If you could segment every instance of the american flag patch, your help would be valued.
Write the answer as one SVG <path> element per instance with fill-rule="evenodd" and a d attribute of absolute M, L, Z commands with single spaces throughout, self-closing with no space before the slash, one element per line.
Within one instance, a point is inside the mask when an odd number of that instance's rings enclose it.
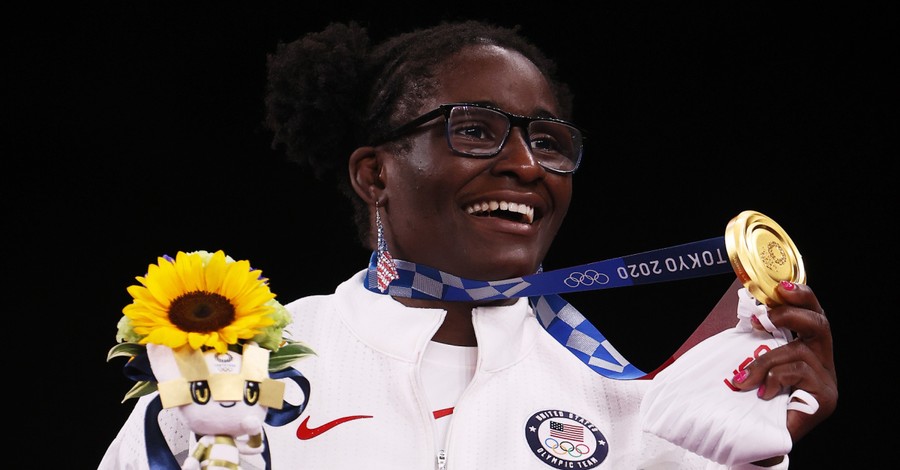
<path fill-rule="evenodd" d="M 567 424 L 550 420 L 549 424 L 550 432 L 550 436 L 554 438 L 574 441 L 583 442 L 583 426 L 577 425 Z"/>

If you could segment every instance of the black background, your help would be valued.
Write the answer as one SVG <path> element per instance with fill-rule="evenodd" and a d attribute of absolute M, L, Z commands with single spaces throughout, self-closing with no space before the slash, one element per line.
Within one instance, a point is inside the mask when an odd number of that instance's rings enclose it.
<path fill-rule="evenodd" d="M 569 219 L 544 266 L 553 269 L 714 237 L 743 209 L 758 210 L 778 221 L 801 250 L 809 278 L 832 322 L 841 395 L 835 415 L 795 446 L 791 468 L 819 468 L 847 459 L 863 464 L 883 451 L 874 425 L 897 417 L 883 375 L 891 375 L 895 305 L 886 303 L 895 264 L 894 145 L 889 155 L 887 133 L 896 130 L 894 106 L 888 102 L 888 63 L 896 61 L 896 49 L 888 44 L 888 9 L 869 5 L 778 2 L 644 2 L 590 3 L 558 1 L 501 7 L 457 2 L 422 3 L 258 2 L 115 2 L 29 8 L 6 17 L 7 133 L 3 180 L 8 256 L 9 382 L 34 417 L 25 422 L 27 441 L 45 451 L 47 434 L 73 447 L 83 468 L 95 467 L 132 406 L 119 401 L 131 385 L 121 374 L 122 360 L 105 361 L 123 307 L 132 300 L 125 290 L 160 254 L 218 248 L 263 270 L 282 303 L 310 293 L 325 293 L 366 263 L 368 254 L 356 246 L 348 205 L 330 188 L 280 160 L 261 129 L 265 55 L 277 45 L 335 20 L 359 20 L 378 38 L 443 19 L 480 18 L 522 28 L 557 61 L 577 96 L 576 120 L 591 133 L 590 147 L 575 181 L 576 193 Z M 665 284 L 579 294 L 569 298 L 631 361 L 648 370 L 677 348 L 734 279 L 725 275 Z"/>

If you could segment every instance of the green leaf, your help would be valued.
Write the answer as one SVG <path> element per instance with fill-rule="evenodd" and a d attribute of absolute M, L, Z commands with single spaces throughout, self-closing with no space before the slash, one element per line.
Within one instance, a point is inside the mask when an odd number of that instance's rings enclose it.
<path fill-rule="evenodd" d="M 137 398 L 148 394 L 153 392 L 157 390 L 156 382 L 146 381 L 139 381 L 127 392 L 122 401 L 123 403 L 129 399 L 133 398 Z"/>
<path fill-rule="evenodd" d="M 107 362 L 116 357 L 132 357 L 143 352 L 145 350 L 145 346 L 137 343 L 129 342 L 125 342 L 121 343 L 118 343 L 109 350 L 107 358 Z"/>
<path fill-rule="evenodd" d="M 269 361 L 269 371 L 274 371 L 287 368 L 295 362 L 307 356 L 316 354 L 312 348 L 305 344 L 300 342 L 291 341 L 280 347 L 278 351 L 271 354 Z"/>

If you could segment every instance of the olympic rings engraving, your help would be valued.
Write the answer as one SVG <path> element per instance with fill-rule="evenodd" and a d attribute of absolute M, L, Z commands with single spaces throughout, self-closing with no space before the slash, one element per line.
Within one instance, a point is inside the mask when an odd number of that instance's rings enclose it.
<path fill-rule="evenodd" d="M 564 282 L 568 287 L 573 288 L 583 285 L 584 286 L 590 286 L 595 284 L 600 285 L 606 284 L 610 281 L 609 277 L 605 274 L 592 269 L 583 272 L 571 272 Z"/>
<path fill-rule="evenodd" d="M 760 257 L 764 264 L 770 269 L 775 269 L 775 265 L 783 265 L 787 260 L 787 254 L 783 246 L 773 241 L 768 243 L 764 252 L 760 252 Z"/>

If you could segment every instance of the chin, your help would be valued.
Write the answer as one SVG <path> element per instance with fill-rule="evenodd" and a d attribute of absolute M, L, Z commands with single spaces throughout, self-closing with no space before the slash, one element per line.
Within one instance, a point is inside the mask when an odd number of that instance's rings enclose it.
<path fill-rule="evenodd" d="M 525 260 L 517 259 L 499 259 L 493 258 L 489 260 L 483 259 L 469 266 L 466 271 L 472 275 L 461 275 L 467 278 L 486 281 L 499 280 L 521 277 L 536 273 L 540 264 L 532 259 Z"/>

